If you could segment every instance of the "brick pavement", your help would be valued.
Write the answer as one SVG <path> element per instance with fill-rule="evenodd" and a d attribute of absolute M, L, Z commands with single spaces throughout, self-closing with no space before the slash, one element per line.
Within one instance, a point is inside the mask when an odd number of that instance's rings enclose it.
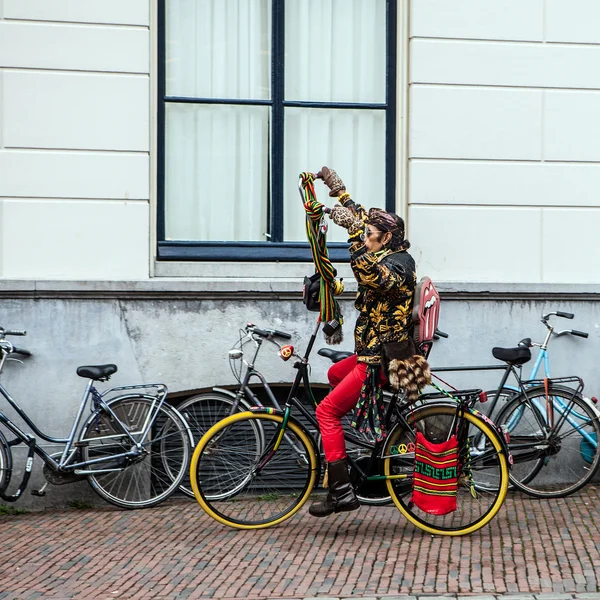
<path fill-rule="evenodd" d="M 234 531 L 210 520 L 192 500 L 175 499 L 154 509 L 142 511 L 120 511 L 112 508 L 37 512 L 13 516 L 0 516 L 0 599 L 59 598 L 105 599 L 186 598 L 252 599 L 299 598 L 430 598 L 435 596 L 490 598 L 509 593 L 513 599 L 600 598 L 600 550 L 599 487 L 589 485 L 582 493 L 562 500 L 538 501 L 517 494 L 509 496 L 498 517 L 487 527 L 465 538 L 435 537 L 415 529 L 392 507 L 377 508 L 363 507 L 358 511 L 322 520 L 311 519 L 305 507 L 301 514 L 276 528 L 251 532 Z"/>

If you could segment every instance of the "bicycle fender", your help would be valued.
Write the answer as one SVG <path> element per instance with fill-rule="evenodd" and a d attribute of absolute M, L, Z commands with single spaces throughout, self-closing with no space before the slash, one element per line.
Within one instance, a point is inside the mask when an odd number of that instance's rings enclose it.
<path fill-rule="evenodd" d="M 214 387 L 213 386 L 212 391 L 216 392 L 221 393 L 235 399 L 236 395 L 231 391 L 223 388 L 218 387 Z"/>

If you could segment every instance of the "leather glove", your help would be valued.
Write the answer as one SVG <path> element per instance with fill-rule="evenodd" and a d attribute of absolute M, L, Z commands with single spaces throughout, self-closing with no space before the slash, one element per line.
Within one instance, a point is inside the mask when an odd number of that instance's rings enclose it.
<path fill-rule="evenodd" d="M 360 220 L 347 208 L 341 205 L 337 205 L 330 209 L 330 218 L 338 225 L 348 230 L 355 225 L 355 223 L 360 224 Z"/>
<path fill-rule="evenodd" d="M 323 166 L 321 170 L 316 176 L 322 178 L 325 184 L 330 190 L 329 197 L 337 197 L 339 191 L 347 189 L 341 179 L 334 170 L 327 167 Z"/>
<path fill-rule="evenodd" d="M 336 205 L 330 211 L 330 218 L 338 225 L 347 229 L 351 237 L 362 232 L 363 228 L 363 224 L 360 219 L 358 219 L 354 213 L 344 206 Z"/>

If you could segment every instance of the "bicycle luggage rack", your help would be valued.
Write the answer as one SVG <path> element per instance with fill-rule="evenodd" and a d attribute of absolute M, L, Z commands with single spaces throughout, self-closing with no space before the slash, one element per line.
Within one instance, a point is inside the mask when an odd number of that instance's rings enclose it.
<path fill-rule="evenodd" d="M 566 383 L 578 383 L 577 391 L 576 389 L 575 393 L 577 393 L 584 389 L 584 384 L 583 380 L 579 377 L 575 376 L 570 376 L 568 377 L 550 378 L 547 380 L 550 388 L 555 384 Z M 545 379 L 533 379 L 531 380 L 526 380 L 522 381 L 523 386 L 544 386 L 546 381 Z"/>
<path fill-rule="evenodd" d="M 168 393 L 168 389 L 166 385 L 161 383 L 155 383 L 151 384 L 141 384 L 126 386 L 122 386 L 114 387 L 104 391 L 100 394 L 103 398 L 109 394 L 114 392 L 123 391 L 146 389 L 154 389 L 158 390 L 157 398 L 163 399 Z"/>
<path fill-rule="evenodd" d="M 445 393 L 443 392 L 433 392 L 419 395 L 419 401 L 424 401 L 445 399 L 465 401 L 469 404 L 482 401 L 483 389 L 472 388 L 474 389 L 467 389 L 454 391 Z"/>

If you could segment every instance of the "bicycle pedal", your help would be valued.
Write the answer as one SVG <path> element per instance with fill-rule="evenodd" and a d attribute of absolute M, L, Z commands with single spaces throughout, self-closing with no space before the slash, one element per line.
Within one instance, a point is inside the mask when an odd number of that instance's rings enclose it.
<path fill-rule="evenodd" d="M 46 494 L 47 493 L 43 490 L 31 490 L 31 495 L 40 497 L 44 497 Z"/>

